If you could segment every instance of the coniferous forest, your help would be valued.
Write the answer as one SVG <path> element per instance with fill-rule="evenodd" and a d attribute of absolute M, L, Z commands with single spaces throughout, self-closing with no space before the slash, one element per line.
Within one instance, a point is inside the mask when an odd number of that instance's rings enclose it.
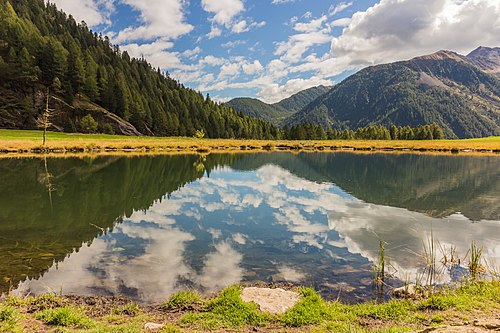
<path fill-rule="evenodd" d="M 230 108 L 215 102 L 195 91 L 187 88 L 158 69 L 153 68 L 146 60 L 131 58 L 127 52 L 123 52 L 107 38 L 90 30 L 84 22 L 78 24 L 72 17 L 57 9 L 55 5 L 38 0 L 17 0 L 12 2 L 0 0 L 0 118 L 4 119 L 1 127 L 22 128 L 34 128 L 37 116 L 43 109 L 47 88 L 54 97 L 50 98 L 51 107 L 66 110 L 62 117 L 59 111 L 58 118 L 64 119 L 60 126 L 67 131 L 85 131 L 80 124 L 87 111 L 103 108 L 134 126 L 140 134 L 164 136 L 193 136 L 197 131 L 213 138 L 247 138 L 266 139 L 279 138 L 278 129 L 263 121 L 237 113 Z M 115 122 L 107 123 L 112 118 L 108 117 L 99 122 L 99 131 L 119 129 Z M 74 116 L 68 116 L 67 110 L 74 110 L 75 106 Z M 95 112 L 91 115 L 96 118 Z"/>

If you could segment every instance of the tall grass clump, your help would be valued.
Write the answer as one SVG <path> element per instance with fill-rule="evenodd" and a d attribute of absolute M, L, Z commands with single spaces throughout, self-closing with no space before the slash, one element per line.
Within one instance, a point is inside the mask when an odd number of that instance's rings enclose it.
<path fill-rule="evenodd" d="M 36 319 L 40 320 L 49 325 L 69 327 L 84 328 L 82 329 L 94 327 L 95 323 L 85 315 L 81 309 L 74 308 L 70 307 L 60 307 L 62 308 L 48 309 L 40 312 L 36 315 Z"/>
<path fill-rule="evenodd" d="M 373 265 L 372 269 L 374 278 L 374 281 L 376 285 L 383 285 L 385 282 L 386 261 L 385 252 L 385 247 L 386 243 L 384 241 L 380 240 L 379 241 L 379 248 L 378 261 L 377 263 Z"/>
<path fill-rule="evenodd" d="M 294 306 L 286 311 L 282 318 L 282 320 L 285 326 L 294 327 L 299 327 L 318 324 L 325 320 L 332 318 L 328 305 L 324 301 L 312 288 L 301 288 L 300 293 L 303 298 Z"/>
<path fill-rule="evenodd" d="M 424 280 L 421 281 L 417 281 L 417 285 L 422 285 L 423 282 L 424 286 L 432 289 L 435 286 L 437 273 L 437 244 L 433 233 L 431 229 L 431 235 L 427 238 L 427 242 L 422 241 L 423 249 L 423 256 L 425 263 L 423 271 L 422 277 L 417 280 Z"/>
<path fill-rule="evenodd" d="M 202 304 L 202 300 L 198 292 L 194 291 L 182 291 L 177 293 L 170 297 L 170 299 L 162 304 L 161 308 L 169 311 L 182 310 L 192 308 L 196 305 Z"/>
<path fill-rule="evenodd" d="M 7 332 L 18 333 L 22 332 L 21 328 L 18 326 L 18 322 L 21 318 L 20 314 L 15 307 L 11 306 L 4 306 L 0 305 L 0 332 Z"/>
<path fill-rule="evenodd" d="M 233 328 L 239 327 L 245 325 L 260 326 L 268 324 L 272 317 L 270 314 L 260 312 L 257 304 L 253 303 L 246 303 L 241 300 L 241 288 L 238 286 L 231 286 L 226 289 L 217 297 L 208 301 L 204 307 L 205 312 L 197 313 L 190 313 L 183 316 L 180 321 L 180 325 L 190 325 L 204 329 Z"/>
<path fill-rule="evenodd" d="M 483 247 L 480 248 L 477 246 L 475 241 L 472 241 L 471 246 L 467 252 L 466 257 L 470 258 L 468 266 L 470 277 L 472 281 L 477 281 L 480 277 L 480 276 L 486 272 L 486 267 L 482 263 L 483 259 Z"/>

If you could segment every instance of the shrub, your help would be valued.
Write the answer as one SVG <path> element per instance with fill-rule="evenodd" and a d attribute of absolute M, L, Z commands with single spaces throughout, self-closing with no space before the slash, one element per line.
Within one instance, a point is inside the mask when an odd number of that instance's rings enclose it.
<path fill-rule="evenodd" d="M 94 133 L 97 131 L 98 125 L 98 124 L 90 114 L 88 114 L 81 119 L 80 126 L 81 128 L 84 133 Z"/>
<path fill-rule="evenodd" d="M 109 123 L 108 123 L 103 126 L 103 131 L 105 134 L 114 135 L 115 133 L 112 127 Z"/>

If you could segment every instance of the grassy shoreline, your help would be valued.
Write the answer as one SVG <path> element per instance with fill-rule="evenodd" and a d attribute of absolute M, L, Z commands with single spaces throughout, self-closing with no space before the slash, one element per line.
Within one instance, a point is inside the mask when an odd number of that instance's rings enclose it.
<path fill-rule="evenodd" d="M 211 152 L 272 151 L 365 151 L 404 152 L 485 153 L 500 154 L 500 137 L 459 140 L 437 140 L 433 141 L 421 140 L 404 141 L 396 140 L 392 141 L 370 140 L 315 140 L 303 141 L 269 140 L 219 139 L 201 139 L 181 137 L 132 137 L 112 135 L 95 135 L 73 134 L 49 132 L 47 136 L 47 144 L 42 147 L 42 131 L 10 130 L 0 129 L 0 154 L 6 155 L 17 154 L 35 154 L 46 153 L 59 154 L 100 153 L 163 153 L 188 152 L 207 153 Z"/>
<path fill-rule="evenodd" d="M 51 294 L 34 297 L 8 297 L 0 302 L 0 332 L 7 332 L 147 332 L 144 325 L 151 322 L 165 325 L 160 332 L 340 332 L 416 332 L 426 329 L 443 326 L 481 327 L 480 322 L 498 323 L 500 308 L 500 281 L 483 282 L 464 282 L 459 288 L 443 290 L 430 296 L 417 299 L 395 299 L 381 304 L 367 303 L 351 305 L 325 301 L 310 288 L 299 288 L 302 300 L 282 315 L 273 315 L 260 311 L 255 303 L 244 303 L 240 298 L 241 287 L 237 286 L 228 287 L 212 299 L 201 299 L 195 292 L 183 292 L 173 296 L 161 305 L 139 305 L 123 298 L 107 297 L 59 296 Z"/>

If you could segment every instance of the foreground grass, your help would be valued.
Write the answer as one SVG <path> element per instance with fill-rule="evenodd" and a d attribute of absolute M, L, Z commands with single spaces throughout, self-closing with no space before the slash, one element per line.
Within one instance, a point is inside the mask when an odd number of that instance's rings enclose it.
<path fill-rule="evenodd" d="M 292 141 L 280 140 L 248 140 L 226 139 L 199 139 L 182 137 L 132 137 L 113 135 L 104 135 L 100 134 L 92 135 L 59 133 L 49 132 L 47 138 L 47 144 L 42 147 L 42 131 L 10 130 L 0 129 L 0 152 L 7 153 L 67 152 L 133 151 L 146 152 L 160 152 L 183 151 L 205 152 L 227 150 L 332 150 L 347 149 L 370 150 L 405 150 L 428 151 L 473 151 L 500 152 L 500 137 L 462 140 L 409 141 L 357 140 Z"/>
<path fill-rule="evenodd" d="M 261 312 L 255 304 L 242 302 L 240 295 L 240 287 L 232 286 L 223 291 L 215 298 L 208 300 L 201 300 L 197 294 L 190 292 L 177 294 L 160 306 L 150 307 L 141 307 L 134 303 L 96 310 L 95 306 L 80 303 L 76 304 L 71 299 L 50 295 L 22 298 L 11 297 L 0 303 L 0 332 L 143 332 L 145 323 L 152 322 L 167 324 L 160 332 L 184 332 L 229 331 L 248 332 L 255 331 L 298 332 L 398 332 L 416 331 L 438 325 L 469 325 L 476 319 L 496 319 L 500 310 L 500 281 L 492 282 L 469 282 L 457 289 L 444 290 L 428 298 L 417 300 L 391 300 L 382 304 L 368 303 L 353 305 L 325 301 L 313 290 L 309 288 L 300 289 L 303 299 L 283 315 L 272 315 Z"/>

